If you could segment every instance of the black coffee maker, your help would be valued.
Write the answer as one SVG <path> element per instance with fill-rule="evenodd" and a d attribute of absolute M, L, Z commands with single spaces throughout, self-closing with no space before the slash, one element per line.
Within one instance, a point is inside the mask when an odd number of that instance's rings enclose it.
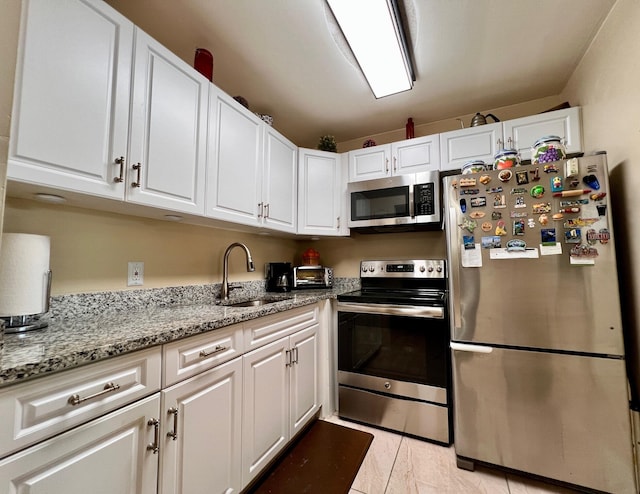
<path fill-rule="evenodd" d="M 292 285 L 292 265 L 288 262 L 271 262 L 265 264 L 266 291 L 271 292 L 290 292 Z"/>

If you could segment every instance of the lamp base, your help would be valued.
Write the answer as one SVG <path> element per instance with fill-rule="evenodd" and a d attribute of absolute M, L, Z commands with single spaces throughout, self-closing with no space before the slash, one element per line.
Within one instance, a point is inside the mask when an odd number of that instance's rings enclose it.
<path fill-rule="evenodd" d="M 40 319 L 41 314 L 37 314 L 33 315 L 13 316 L 5 316 L 1 317 L 5 324 L 4 333 L 6 334 L 21 333 L 44 328 L 48 326 L 48 322 L 41 320 Z"/>

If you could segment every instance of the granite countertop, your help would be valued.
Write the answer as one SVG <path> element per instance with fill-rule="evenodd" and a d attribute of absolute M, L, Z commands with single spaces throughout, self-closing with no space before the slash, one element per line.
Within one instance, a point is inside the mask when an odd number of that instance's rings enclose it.
<path fill-rule="evenodd" d="M 211 298 L 209 303 L 196 298 L 185 303 L 174 303 L 162 305 L 145 304 L 144 297 L 138 300 L 139 304 L 133 307 L 113 307 L 113 298 L 110 293 L 111 304 L 104 303 L 104 298 L 92 294 L 93 308 L 80 311 L 75 306 L 66 313 L 62 310 L 54 311 L 47 328 L 22 334 L 6 334 L 0 353 L 0 387 L 18 383 L 33 378 L 158 345 L 256 318 L 335 298 L 339 294 L 355 289 L 352 283 L 336 284 L 333 289 L 313 290 L 302 290 L 281 294 L 250 292 L 234 297 L 233 302 L 266 296 L 280 300 L 256 307 L 234 307 L 223 305 Z M 149 292 L 158 296 L 157 290 Z M 104 307 L 99 308 L 101 298 Z"/>

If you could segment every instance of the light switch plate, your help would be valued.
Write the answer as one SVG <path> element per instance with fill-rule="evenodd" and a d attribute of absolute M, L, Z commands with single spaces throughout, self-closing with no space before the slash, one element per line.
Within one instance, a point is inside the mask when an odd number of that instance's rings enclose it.
<path fill-rule="evenodd" d="M 144 277 L 144 262 L 140 261 L 129 261 L 128 264 L 128 281 L 127 286 L 139 286 L 143 285 Z"/>

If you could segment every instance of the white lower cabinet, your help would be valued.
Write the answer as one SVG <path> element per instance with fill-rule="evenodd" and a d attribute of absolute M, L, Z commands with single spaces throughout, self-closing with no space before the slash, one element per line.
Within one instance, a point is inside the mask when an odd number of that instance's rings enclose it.
<path fill-rule="evenodd" d="M 242 357 L 237 358 L 162 391 L 161 468 L 159 492 L 163 494 L 234 493 L 239 492 L 242 486 L 241 471 L 241 455 Z"/>
<path fill-rule="evenodd" d="M 7 493 L 53 494 L 152 494 L 157 491 L 158 456 L 148 446 L 155 444 L 159 433 L 154 429 L 157 422 L 160 403 L 160 393 L 151 396 L 10 456 L 0 462 L 0 492 Z"/>
<path fill-rule="evenodd" d="M 242 468 L 243 484 L 247 485 L 273 460 L 287 443 L 313 416 L 319 408 L 317 382 L 318 354 L 317 341 L 318 323 L 250 352 L 243 357 L 244 377 L 243 424 L 242 437 Z"/>
<path fill-rule="evenodd" d="M 320 406 L 318 376 L 319 307 L 315 304 L 285 311 L 147 349 L 5 388 L 0 392 L 0 476 L 0 493 L 27 494 L 183 494 L 238 493 L 268 465 L 297 433 L 314 417 Z"/>

